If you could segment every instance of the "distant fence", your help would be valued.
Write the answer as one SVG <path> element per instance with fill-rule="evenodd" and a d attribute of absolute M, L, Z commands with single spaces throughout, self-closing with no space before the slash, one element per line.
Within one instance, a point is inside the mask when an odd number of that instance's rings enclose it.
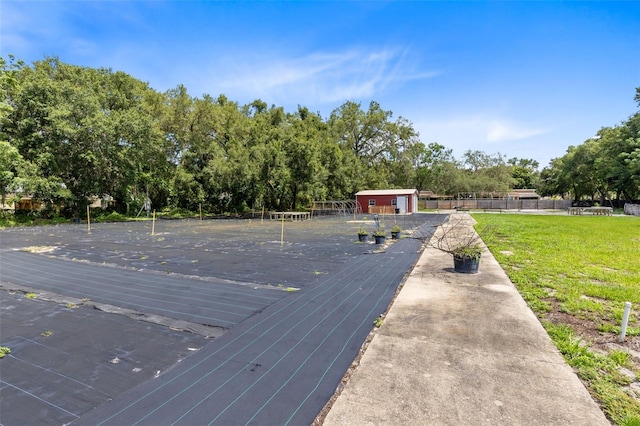
<path fill-rule="evenodd" d="M 503 199 L 461 199 L 459 200 L 419 200 L 419 208 L 430 210 L 452 210 L 456 208 L 478 209 L 527 210 L 565 210 L 572 206 L 572 200 L 552 199 L 529 199 L 525 200 Z M 395 214 L 395 206 L 366 206 L 362 207 L 356 204 L 354 200 L 345 200 L 343 201 L 314 201 L 311 209 L 312 215 L 337 214 L 352 214 L 356 208 L 358 213 L 373 214 Z"/>
<path fill-rule="evenodd" d="M 540 199 L 524 200 L 502 199 L 466 199 L 464 200 L 420 200 L 419 202 L 421 207 L 430 210 L 447 210 L 457 208 L 480 209 L 494 209 L 517 210 L 556 210 L 567 209 L 572 206 L 572 200 Z"/>
<path fill-rule="evenodd" d="M 634 204 L 626 203 L 624 206 L 624 212 L 627 216 L 628 215 L 640 216 L 640 204 Z"/>

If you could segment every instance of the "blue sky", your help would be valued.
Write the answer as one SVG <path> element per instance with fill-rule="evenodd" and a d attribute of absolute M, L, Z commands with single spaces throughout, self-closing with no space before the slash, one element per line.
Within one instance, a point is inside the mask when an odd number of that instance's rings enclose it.
<path fill-rule="evenodd" d="M 639 110 L 633 98 L 640 83 L 640 2 L 472 1 L 352 1 L 282 1 L 278 2 L 190 1 L 36 1 L 0 0 L 0 56 L 11 54 L 29 63 L 54 55 L 67 63 L 125 71 L 161 92 L 183 84 L 192 96 L 223 94 L 242 105 L 259 98 L 293 113 L 300 104 L 325 117 L 347 100 L 361 102 L 365 110 L 371 100 L 412 122 L 423 143 L 437 142 L 452 150 L 458 159 L 468 149 L 538 160 L 542 168 L 572 145 L 579 145 L 603 127 L 617 125 Z"/>

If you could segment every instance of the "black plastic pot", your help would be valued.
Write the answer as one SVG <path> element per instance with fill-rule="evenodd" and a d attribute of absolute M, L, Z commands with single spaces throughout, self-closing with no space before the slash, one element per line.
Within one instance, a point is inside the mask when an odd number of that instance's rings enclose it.
<path fill-rule="evenodd" d="M 391 233 L 392 239 L 398 239 L 400 235 L 401 231 L 392 231 Z"/>
<path fill-rule="evenodd" d="M 359 243 L 360 242 L 366 242 L 367 240 L 368 235 L 366 234 L 358 234 Z"/>
<path fill-rule="evenodd" d="M 478 272 L 480 257 L 458 257 L 454 256 L 454 269 L 456 272 L 463 273 L 474 274 Z"/>
<path fill-rule="evenodd" d="M 375 244 L 384 244 L 386 236 L 380 235 L 374 235 L 375 240 Z"/>

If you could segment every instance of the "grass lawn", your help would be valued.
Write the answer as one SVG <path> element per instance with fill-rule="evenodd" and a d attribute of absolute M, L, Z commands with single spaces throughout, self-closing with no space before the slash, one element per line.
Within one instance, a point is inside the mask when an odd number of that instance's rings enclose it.
<path fill-rule="evenodd" d="M 473 214 L 478 223 L 476 229 L 481 230 L 488 226 L 491 231 L 485 242 L 526 301 L 539 318 L 556 345 L 612 421 L 621 425 L 640 425 L 640 218 L 611 216 L 582 216 L 495 214 Z M 624 305 L 627 301 L 633 303 L 626 340 L 622 343 L 616 342 L 620 331 Z"/>

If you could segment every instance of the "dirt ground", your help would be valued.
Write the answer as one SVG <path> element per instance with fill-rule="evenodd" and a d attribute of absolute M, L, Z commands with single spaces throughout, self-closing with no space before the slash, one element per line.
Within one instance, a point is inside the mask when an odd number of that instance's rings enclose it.
<path fill-rule="evenodd" d="M 640 371 L 640 336 L 626 336 L 624 342 L 618 342 L 618 337 L 609 333 L 601 333 L 598 329 L 598 324 L 591 320 L 587 319 L 583 319 L 560 311 L 556 302 L 552 311 L 546 314 L 544 320 L 548 321 L 554 324 L 566 324 L 571 326 L 574 331 L 593 351 L 604 355 L 615 350 L 627 352 L 630 354 L 629 364 L 629 368 L 623 368 L 621 371 L 629 377 L 630 381 L 629 385 L 625 387 L 629 395 L 640 401 L 640 382 L 634 372 Z"/>

